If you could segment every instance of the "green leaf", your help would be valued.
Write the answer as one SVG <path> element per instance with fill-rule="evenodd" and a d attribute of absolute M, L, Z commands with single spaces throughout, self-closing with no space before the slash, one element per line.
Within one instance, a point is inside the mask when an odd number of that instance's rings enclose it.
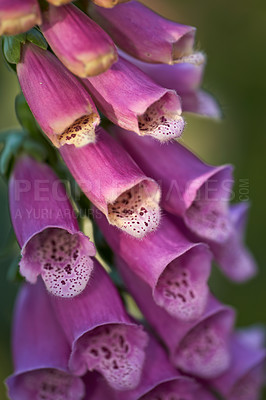
<path fill-rule="evenodd" d="M 20 134 L 14 133 L 16 134 L 10 134 L 10 136 L 8 136 L 6 140 L 5 145 L 1 153 L 0 160 L 0 173 L 5 176 L 8 176 L 8 174 L 11 169 L 11 164 L 13 160 L 13 156 L 17 153 L 25 137 L 25 136 L 22 131 Z"/>
<path fill-rule="evenodd" d="M 22 34 L 18 34 L 14 36 L 13 37 L 13 38 L 21 43 L 26 43 L 26 33 L 20 33 Z"/>
<path fill-rule="evenodd" d="M 21 257 L 21 255 L 19 254 L 12 260 L 7 272 L 7 280 L 10 281 L 14 282 L 15 281 L 22 281 L 23 279 L 19 273 L 19 264 Z"/>
<path fill-rule="evenodd" d="M 48 156 L 47 149 L 41 144 L 29 138 L 27 138 L 24 142 L 22 147 L 25 152 L 31 155 L 36 159 L 39 161 L 44 161 Z"/>
<path fill-rule="evenodd" d="M 16 96 L 15 103 L 15 109 L 18 121 L 25 130 L 29 132 L 34 132 L 38 130 L 36 122 L 27 103 L 23 94 L 24 93 L 21 93 Z"/>
<path fill-rule="evenodd" d="M 44 37 L 41 32 L 36 29 L 37 28 L 32 28 L 32 29 L 28 31 L 26 35 L 26 39 L 30 42 L 45 50 L 47 50 L 48 45 Z"/>
<path fill-rule="evenodd" d="M 12 64 L 16 64 L 20 61 L 21 53 L 21 42 L 18 40 L 13 36 L 5 36 L 3 39 L 3 49 L 5 57 L 8 62 Z"/>

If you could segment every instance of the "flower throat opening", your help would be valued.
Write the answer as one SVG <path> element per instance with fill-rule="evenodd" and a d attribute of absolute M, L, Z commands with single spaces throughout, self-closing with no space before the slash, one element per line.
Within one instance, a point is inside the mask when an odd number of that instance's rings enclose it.
<path fill-rule="evenodd" d="M 73 124 L 69 127 L 61 134 L 58 137 L 59 148 L 60 147 L 66 144 L 72 144 L 76 147 L 82 147 L 90 143 L 95 143 L 95 126 L 99 123 L 99 118 L 97 114 L 91 113 L 92 114 L 82 116 L 82 117 L 75 120 Z"/>

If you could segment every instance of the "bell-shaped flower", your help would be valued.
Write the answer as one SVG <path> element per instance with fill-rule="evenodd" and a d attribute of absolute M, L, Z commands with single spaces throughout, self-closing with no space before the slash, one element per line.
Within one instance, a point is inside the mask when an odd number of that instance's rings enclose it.
<path fill-rule="evenodd" d="M 202 316 L 195 321 L 187 322 L 178 320 L 169 315 L 166 311 L 156 305 L 153 299 L 150 287 L 131 270 L 122 259 L 118 259 L 116 264 L 129 292 L 131 293 L 144 316 L 157 333 L 168 349 L 172 363 L 183 372 L 200 378 L 209 379 L 217 376 L 224 372 L 229 366 L 230 362 L 229 340 L 232 330 L 234 322 L 234 312 L 231 308 L 220 303 L 210 294 L 206 308 Z"/>
<path fill-rule="evenodd" d="M 22 56 L 20 61 L 17 66 L 18 79 L 24 95 L 35 118 L 42 129 L 56 147 L 62 146 L 65 144 L 73 144 L 78 147 L 95 142 L 95 127 L 101 122 L 96 108 L 90 96 L 78 79 L 71 74 L 51 52 L 42 49 L 32 44 L 26 43 L 22 48 Z"/>
<path fill-rule="evenodd" d="M 61 328 L 54 314 L 45 288 L 40 280 L 34 285 L 25 283 L 19 293 L 16 304 L 12 336 L 12 343 L 13 357 L 15 372 L 6 381 L 10 400 L 36 400 L 43 399 L 56 400 L 60 399 L 69 400 L 81 400 L 84 398 L 85 388 L 81 378 L 73 376 L 68 369 L 68 361 L 71 349 Z"/>
<path fill-rule="evenodd" d="M 114 64 L 104 73 L 97 76 L 85 79 L 83 81 L 93 98 L 96 104 L 106 117 L 115 124 L 125 129 L 133 131 L 142 136 L 151 136 L 157 139 L 161 142 L 165 142 L 178 137 L 182 134 L 184 127 L 184 121 L 181 115 L 181 104 L 180 99 L 174 90 L 166 89 L 158 85 L 150 78 L 134 65 L 120 56 L 119 60 Z"/>
<path fill-rule="evenodd" d="M 94 19 L 108 32 L 118 46 L 126 52 L 137 58 L 147 62 L 173 64 L 175 60 L 192 53 L 194 44 L 195 28 L 177 23 L 166 19 L 162 17 L 144 5 L 137 1 L 131 1 L 127 3 L 118 5 L 112 9 L 107 9 L 91 5 L 89 10 Z"/>
<path fill-rule="evenodd" d="M 0 0 L 0 35 L 16 35 L 25 32 L 30 29 L 35 25 L 41 23 L 41 15 L 39 5 L 37 0 Z"/>
<path fill-rule="evenodd" d="M 95 249 L 93 244 L 84 234 L 80 232 L 73 208 L 70 203 L 63 185 L 51 169 L 46 165 L 25 156 L 17 160 L 9 184 L 9 202 L 12 221 L 18 242 L 22 249 L 21 253 L 20 272 L 29 283 L 36 283 L 38 275 L 41 276 L 48 290 L 55 295 L 65 297 L 72 297 L 80 293 L 85 287 L 91 275 L 93 264 L 91 257 L 95 255 Z"/>
<path fill-rule="evenodd" d="M 151 138 L 140 138 L 136 135 L 130 134 L 117 127 L 111 127 L 112 131 L 143 171 L 148 175 L 160 183 L 162 191 L 162 196 L 161 205 L 167 211 L 175 215 L 182 216 L 186 225 L 191 231 L 197 235 L 200 240 L 211 240 L 219 243 L 224 242 L 228 239 L 233 230 L 231 219 L 229 215 L 229 203 L 233 181 L 232 174 L 232 167 L 227 165 L 223 166 L 211 166 L 206 164 L 190 151 L 179 143 L 175 142 L 171 143 L 166 146 L 162 146 Z"/>
<path fill-rule="evenodd" d="M 126 263 L 128 267 L 141 279 L 148 284 L 152 292 L 153 298 L 156 304 L 164 309 L 171 315 L 176 318 L 187 321 L 197 319 L 203 312 L 205 308 L 209 292 L 207 282 L 210 274 L 211 266 L 211 255 L 206 245 L 199 243 L 193 243 L 189 241 L 178 227 L 174 225 L 168 217 L 163 217 L 157 230 L 140 241 L 128 235 L 109 225 L 105 217 L 99 212 L 95 211 L 95 220 L 99 226 L 105 237 L 115 254 L 119 255 Z"/>
<path fill-rule="evenodd" d="M 145 357 L 145 350 L 148 340 L 148 336 L 140 326 L 133 322 L 127 314 L 117 291 L 108 275 L 100 264 L 95 259 L 91 282 L 81 294 L 72 299 L 65 299 L 52 296 L 51 301 L 57 317 L 64 331 L 72 349 L 69 365 L 71 371 L 76 375 L 83 375 L 88 371 L 96 371 L 102 374 L 111 386 L 117 390 L 127 390 L 135 388 L 139 383 Z"/>
<path fill-rule="evenodd" d="M 117 59 L 117 52 L 114 44 L 109 36 L 92 20 L 75 6 L 71 4 L 60 7 L 55 7 L 51 5 L 43 12 L 43 23 L 41 27 L 43 34 L 56 55 L 65 66 L 73 73 L 81 77 L 97 75 L 106 71 Z"/>
<path fill-rule="evenodd" d="M 75 179 L 85 194 L 97 208 L 106 215 L 109 223 L 119 228 L 136 237 L 141 238 L 158 227 L 160 216 L 160 209 L 159 205 L 160 197 L 160 189 L 156 182 L 144 175 L 140 169 L 124 149 L 109 135 L 101 128 L 97 132 L 97 142 L 78 149 L 73 146 L 64 146 L 61 150 L 61 154 L 67 166 Z"/>

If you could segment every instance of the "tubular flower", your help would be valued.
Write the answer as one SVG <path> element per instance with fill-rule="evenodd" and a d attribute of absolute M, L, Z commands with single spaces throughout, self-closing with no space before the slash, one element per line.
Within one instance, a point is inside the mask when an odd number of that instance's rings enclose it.
<path fill-rule="evenodd" d="M 184 121 L 181 115 L 181 105 L 179 96 L 172 90 L 166 89 L 158 85 L 134 65 L 121 57 L 119 57 L 119 60 L 106 72 L 95 77 L 88 78 L 83 81 L 101 111 L 107 117 L 114 123 L 125 129 L 133 131 L 142 136 L 151 136 L 162 142 L 168 141 L 181 135 L 184 128 Z"/>
<path fill-rule="evenodd" d="M 186 373 L 202 378 L 210 378 L 215 377 L 222 373 L 228 368 L 230 361 L 230 355 L 228 342 L 233 327 L 234 319 L 234 312 L 230 307 L 220 304 L 215 298 L 210 295 L 203 315 L 197 321 L 187 322 L 178 320 L 172 317 L 154 302 L 151 291 L 147 284 L 136 275 L 132 271 L 121 259 L 117 259 L 117 266 L 129 291 L 133 296 L 142 313 L 164 342 L 168 349 L 172 363 L 181 370 Z"/>
<path fill-rule="evenodd" d="M 42 31 L 44 35 L 54 52 L 65 66 L 73 73 L 81 77 L 97 75 L 106 71 L 117 59 L 117 52 L 114 44 L 109 36 L 93 21 L 85 14 L 72 4 L 59 7 L 50 6 L 44 13 L 43 18 Z"/>
<path fill-rule="evenodd" d="M 238 282 L 242 282 L 249 279 L 255 275 L 257 271 L 257 267 L 254 259 L 248 250 L 244 247 L 243 240 L 249 204 L 245 203 L 240 203 L 230 206 L 230 214 L 234 229 L 228 239 L 225 243 L 217 243 L 209 241 L 209 246 L 214 255 L 215 259 L 224 273 L 226 275 L 232 280 Z"/>
<path fill-rule="evenodd" d="M 202 400 L 215 400 L 202 386 L 193 379 L 179 374 L 175 368 L 170 363 L 165 352 L 159 344 L 150 336 L 149 344 L 146 350 L 146 356 L 141 380 L 136 389 L 118 392 L 110 390 L 110 388 L 101 381 L 99 376 L 91 375 L 86 375 L 85 380 L 87 391 L 87 395 L 90 400 L 141 400 L 178 400 L 181 398 L 192 400 L 199 398 Z"/>
<path fill-rule="evenodd" d="M 92 5 L 89 10 L 94 19 L 107 31 L 119 47 L 128 53 L 137 58 L 146 62 L 171 64 L 181 57 L 191 54 L 193 50 L 195 32 L 195 28 L 173 22 L 162 17 L 137 1 L 131 1 L 125 4 L 121 4 L 110 10 Z"/>
<path fill-rule="evenodd" d="M 42 129 L 56 147 L 59 147 L 65 144 L 73 144 L 78 147 L 95 142 L 95 127 L 101 122 L 96 108 L 87 92 L 75 77 L 61 64 L 57 58 L 48 51 L 43 50 L 32 44 L 27 43 L 22 49 L 22 55 L 21 60 L 17 66 L 18 77 L 22 90 L 34 116 Z"/>
<path fill-rule="evenodd" d="M 37 0 L 0 0 L 0 35 L 14 35 L 19 34 L 25 32 L 30 29 L 36 24 L 41 24 L 41 15 L 38 2 Z"/>
<path fill-rule="evenodd" d="M 215 99 L 208 93 L 200 89 L 205 63 L 204 55 L 202 55 L 202 59 L 199 63 L 188 62 L 181 62 L 173 65 L 161 64 L 153 64 L 141 61 L 129 56 L 125 53 L 121 52 L 122 56 L 135 65 L 156 82 L 160 86 L 170 89 L 175 90 L 181 98 L 182 102 L 182 111 L 194 113 L 213 118 L 221 118 L 221 111 Z"/>
<path fill-rule="evenodd" d="M 125 234 L 110 226 L 102 214 L 95 213 L 96 217 L 96 221 L 106 238 L 115 253 L 122 257 L 134 274 L 147 283 L 152 291 L 152 295 L 154 300 L 157 305 L 163 308 L 174 317 L 183 320 L 195 320 L 202 314 L 205 308 L 209 291 L 207 283 L 211 268 L 211 256 L 206 245 L 198 243 L 191 243 L 175 225 L 171 223 L 170 219 L 166 217 L 163 218 L 157 230 L 140 241 Z"/>
<path fill-rule="evenodd" d="M 229 369 L 222 375 L 210 383 L 224 396 L 229 400 L 256 400 L 260 398 L 261 389 L 265 382 L 265 367 L 266 353 L 261 344 L 256 343 L 256 340 L 253 333 L 247 331 L 245 339 L 242 334 L 236 332 L 231 339 L 231 344 L 232 362 Z"/>
<path fill-rule="evenodd" d="M 164 209 L 174 215 L 182 216 L 187 227 L 202 240 L 211 240 L 219 243 L 224 242 L 228 239 L 233 229 L 229 215 L 229 208 L 228 204 L 230 197 L 233 180 L 231 166 L 220 166 L 216 167 L 205 164 L 191 152 L 183 146 L 176 142 L 174 142 L 162 147 L 150 138 L 139 138 L 135 135 L 130 135 L 116 127 L 112 131 L 144 172 L 153 178 L 161 184 L 162 192 L 162 197 L 161 204 Z M 153 157 L 148 157 L 150 153 Z"/>
<path fill-rule="evenodd" d="M 86 195 L 92 202 L 96 206 L 105 214 L 110 224 L 114 225 L 132 235 L 139 238 L 156 229 L 159 223 L 160 217 L 160 209 L 158 204 L 160 199 L 160 187 L 151 179 L 146 177 L 143 173 L 123 148 L 109 135 L 102 128 L 97 131 L 98 137 L 96 144 L 86 146 L 80 149 L 78 149 L 73 146 L 64 146 L 61 150 L 61 154 L 65 162 L 73 176 Z"/>
<path fill-rule="evenodd" d="M 68 359 L 70 355 L 70 347 L 54 315 L 45 288 L 40 280 L 36 285 L 24 284 L 20 292 L 16 303 L 12 336 L 12 342 L 15 371 L 6 381 L 8 388 L 9 395 L 11 400 L 37 400 L 42 399 L 57 400 L 61 399 L 68 400 L 82 400 L 85 393 L 85 388 L 81 379 L 72 375 L 68 369 Z"/>
<path fill-rule="evenodd" d="M 28 157 L 18 159 L 9 183 L 9 200 L 11 217 L 18 242 L 22 249 L 22 258 L 20 262 L 20 271 L 29 283 L 36 283 L 38 275 L 41 276 L 48 290 L 55 295 L 65 297 L 72 297 L 80 293 L 85 287 L 91 275 L 93 264 L 91 257 L 95 255 L 95 249 L 93 244 L 79 229 L 73 209 L 67 197 L 64 187 L 57 177 L 47 165 L 39 163 Z"/>
<path fill-rule="evenodd" d="M 94 259 L 93 280 L 93 285 L 88 285 L 81 295 L 71 299 L 64 299 L 52 296 L 51 301 L 57 317 L 72 347 L 72 351 L 69 363 L 70 370 L 76 375 L 84 375 L 87 370 L 100 372 L 115 390 L 127 390 L 136 387 L 139 382 L 142 370 L 148 338 L 142 327 L 132 322 L 130 318 L 126 313 L 120 298 L 108 275 L 98 262 Z"/>

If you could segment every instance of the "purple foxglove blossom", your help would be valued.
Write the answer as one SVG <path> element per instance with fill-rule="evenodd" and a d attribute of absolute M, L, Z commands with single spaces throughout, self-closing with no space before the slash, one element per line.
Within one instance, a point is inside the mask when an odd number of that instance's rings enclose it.
<path fill-rule="evenodd" d="M 169 352 L 172 363 L 181 370 L 186 373 L 202 378 L 210 378 L 215 377 L 222 373 L 228 368 L 230 361 L 229 345 L 228 342 L 233 327 L 234 319 L 234 311 L 230 308 L 221 304 L 213 297 L 209 296 L 206 309 L 203 314 L 198 320 L 191 322 L 180 321 L 172 317 L 164 310 L 156 305 L 152 297 L 151 290 L 148 285 L 135 274 L 121 259 L 117 259 L 117 266 L 129 291 L 133 296 L 142 313 L 164 342 Z"/>
<path fill-rule="evenodd" d="M 88 89 L 100 110 L 114 123 L 125 129 L 133 131 L 142 136 L 147 135 L 155 138 L 162 142 L 168 141 L 172 139 L 180 136 L 184 128 L 184 121 L 181 115 L 181 106 L 180 99 L 175 91 L 166 89 L 158 85 L 134 65 L 121 57 L 119 59 L 107 72 L 94 77 L 89 78 L 82 80 Z"/>
<path fill-rule="evenodd" d="M 264 371 L 266 356 L 266 350 L 256 346 L 256 340 L 254 343 L 254 336 L 251 331 L 251 339 L 247 342 L 246 338 L 244 339 L 242 335 L 237 333 L 231 338 L 231 344 L 232 362 L 229 369 L 222 375 L 210 383 L 218 390 L 219 390 L 222 395 L 226 397 L 226 400 L 257 400 L 260 398 L 260 394 L 262 387 L 265 383 L 265 375 Z M 247 331 L 247 336 L 250 334 Z"/>
<path fill-rule="evenodd" d="M 52 296 L 51 301 L 58 319 L 72 347 L 72 351 L 69 363 L 70 370 L 77 375 L 84 375 L 87 370 L 100 372 L 115 390 L 127 390 L 135 388 L 139 383 L 145 356 L 145 350 L 148 340 L 148 336 L 139 325 L 135 324 L 126 313 L 121 300 L 107 273 L 95 259 L 92 277 L 92 285 L 88 284 L 85 290 L 78 296 L 72 299 L 64 299 Z"/>
<path fill-rule="evenodd" d="M 164 216 L 157 230 L 140 241 L 128 235 L 109 225 L 105 217 L 101 214 L 95 212 L 95 217 L 96 221 L 106 238 L 113 251 L 121 257 L 138 277 L 146 282 L 152 291 L 152 295 L 154 300 L 157 305 L 163 308 L 171 315 L 176 318 L 187 321 L 197 319 L 203 312 L 205 308 L 209 292 L 207 282 L 210 274 L 211 266 L 211 255 L 206 245 L 197 243 L 197 244 L 190 242 L 184 235 L 171 221 L 168 217 Z"/>
<path fill-rule="evenodd" d="M 107 8 L 111 8 L 118 4 L 127 2 L 130 0 L 92 0 L 94 4 L 95 4 L 99 6 Z"/>
<path fill-rule="evenodd" d="M 106 216 L 110 224 L 114 225 L 132 235 L 141 239 L 146 234 L 156 229 L 159 223 L 160 217 L 160 209 L 158 204 L 160 199 L 160 187 L 151 179 L 146 177 L 143 173 L 123 148 L 109 135 L 101 128 L 97 131 L 98 138 L 96 144 L 91 144 L 79 149 L 72 146 L 64 146 L 61 150 L 61 154 L 70 171 L 83 191 L 96 207 L 100 209 Z"/>
<path fill-rule="evenodd" d="M 36 24 L 41 24 L 41 15 L 38 2 L 37 0 L 0 0 L 0 35 L 14 35 L 25 32 L 30 29 Z"/>
<path fill-rule="evenodd" d="M 72 297 L 80 293 L 85 287 L 91 275 L 93 264 L 91 257 L 95 255 L 95 249 L 93 244 L 79 229 L 73 209 L 69 201 L 64 187 L 57 177 L 47 165 L 39 163 L 28 157 L 18 159 L 9 183 L 9 200 L 11 217 L 18 242 L 22 249 L 22 258 L 20 262 L 20 271 L 29 283 L 36 283 L 38 275 L 41 276 L 48 290 L 55 295 L 66 297 Z"/>
<path fill-rule="evenodd" d="M 44 35 L 54 52 L 64 65 L 73 73 L 81 77 L 97 75 L 106 71 L 117 59 L 117 52 L 114 44 L 109 36 L 93 21 L 85 14 L 72 4 L 60 7 L 49 6 L 47 10 L 43 13 L 43 23 L 41 28 Z"/>
<path fill-rule="evenodd" d="M 153 64 L 141 61 L 128 55 L 121 51 L 122 56 L 135 65 L 151 78 L 158 84 L 163 87 L 170 89 L 175 90 L 181 98 L 182 102 L 182 108 L 183 112 L 191 112 L 214 118 L 220 118 L 221 114 L 219 106 L 213 97 L 207 93 L 199 89 L 201 85 L 205 62 L 204 55 L 202 55 L 202 59 L 199 64 L 187 63 L 184 62 L 172 65 L 162 64 Z"/>
<path fill-rule="evenodd" d="M 32 44 L 27 43 L 22 49 L 22 57 L 20 62 L 17 66 L 18 77 L 22 90 L 34 116 L 42 129 L 57 148 L 66 144 L 73 144 L 78 147 L 95 141 L 95 127 L 101 122 L 96 108 L 91 98 L 83 86 L 60 62 L 55 56 L 48 51 L 43 50 Z"/>
<path fill-rule="evenodd" d="M 182 145 L 176 142 L 171 143 L 163 147 L 150 138 L 140 138 L 135 135 L 131 135 L 117 127 L 113 127 L 112 131 L 144 172 L 153 178 L 161 184 L 162 194 L 161 204 L 164 209 L 173 214 L 183 217 L 186 226 L 202 240 L 211 240 L 219 243 L 227 240 L 233 230 L 231 220 L 229 217 L 228 204 L 231 192 L 232 183 L 233 183 L 231 166 L 220 166 L 216 167 L 207 165 Z"/>
<path fill-rule="evenodd" d="M 164 400 L 176 400 L 182 398 L 191 400 L 195 400 L 199 398 L 202 400 L 215 400 L 200 384 L 191 378 L 179 374 L 175 368 L 170 363 L 162 347 L 151 337 L 146 352 L 146 356 L 140 383 L 136 389 L 118 392 L 111 389 L 95 374 L 88 374 L 84 379 L 87 390 L 87 398 L 91 400 L 142 400 L 153 400 L 157 399 Z"/>
<path fill-rule="evenodd" d="M 40 279 L 36 285 L 24 284 L 18 296 L 16 304 L 13 328 L 13 354 L 15 370 L 14 374 L 7 379 L 7 383 L 10 400 L 37 400 L 42 399 L 57 400 L 61 399 L 68 400 L 79 400 L 83 399 L 85 388 L 83 383 L 80 378 L 72 376 L 68 369 L 68 361 L 71 349 L 56 319 L 50 304 L 49 298 Z"/>
<path fill-rule="evenodd" d="M 234 227 L 234 229 L 226 242 L 222 243 L 217 243 L 210 241 L 208 243 L 210 248 L 214 255 L 215 259 L 224 273 L 227 276 L 234 281 L 238 282 L 242 282 L 249 279 L 255 275 L 257 271 L 257 267 L 255 261 L 249 251 L 245 247 L 243 243 L 243 237 L 245 230 L 245 223 L 247 218 L 248 208 L 249 207 L 247 203 L 239 203 L 230 207 L 230 214 Z"/>
<path fill-rule="evenodd" d="M 89 9 L 94 18 L 110 35 L 119 47 L 128 53 L 137 58 L 147 62 L 172 64 L 176 59 L 190 54 L 193 50 L 195 32 L 195 28 L 173 22 L 162 17 L 137 1 L 131 1 L 125 4 L 121 4 L 110 10 L 105 9 L 101 7 L 93 6 Z"/>

